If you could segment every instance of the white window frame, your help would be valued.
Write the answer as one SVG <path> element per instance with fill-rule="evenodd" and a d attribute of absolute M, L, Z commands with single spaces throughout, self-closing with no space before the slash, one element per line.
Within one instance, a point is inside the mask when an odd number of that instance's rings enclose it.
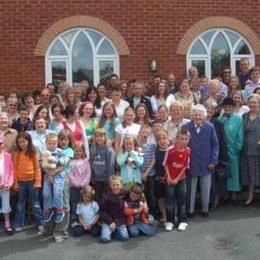
<path fill-rule="evenodd" d="M 210 79 L 211 79 L 211 50 L 214 40 L 218 34 L 218 33 L 222 33 L 224 37 L 227 41 L 230 51 L 230 65 L 232 72 L 233 76 L 237 74 L 236 69 L 236 61 L 239 60 L 244 57 L 249 59 L 249 61 L 250 67 L 255 65 L 255 55 L 253 50 L 251 46 L 248 42 L 242 35 L 235 31 L 227 28 L 213 28 L 202 33 L 197 37 L 194 39 L 192 43 L 191 43 L 186 56 L 186 66 L 187 72 L 188 74 L 188 70 L 191 66 L 193 60 L 206 60 L 205 64 L 207 65 L 205 71 L 206 76 Z M 236 48 L 241 40 L 242 40 L 246 43 L 248 48 L 249 48 L 250 54 L 245 55 L 235 54 L 235 52 Z M 206 54 L 190 54 L 191 50 L 193 46 L 196 42 L 198 40 L 200 40 L 206 51 Z M 232 46 L 230 41 L 228 37 L 224 31 L 228 31 L 232 33 L 237 35 L 239 39 L 233 47 Z M 208 47 L 207 45 L 202 37 L 205 34 L 212 31 L 215 31 L 210 41 Z"/>
<path fill-rule="evenodd" d="M 67 81 L 71 86 L 73 85 L 72 76 L 72 50 L 76 39 L 80 32 L 83 32 L 89 40 L 92 47 L 93 55 L 93 82 L 96 87 L 99 82 L 99 61 L 113 61 L 114 65 L 114 73 L 120 76 L 120 71 L 119 56 L 118 52 L 115 46 L 112 41 L 99 31 L 88 28 L 83 28 L 79 27 L 77 28 L 73 28 L 62 33 L 55 38 L 49 46 L 46 52 L 45 59 L 45 84 L 52 82 L 52 70 L 51 63 L 57 61 L 66 61 L 66 77 Z M 53 46 L 59 39 L 64 46 L 68 54 L 59 56 L 50 55 L 50 52 Z M 104 40 L 107 40 L 111 45 L 114 50 L 115 54 L 107 55 L 102 54 L 102 55 L 97 54 L 99 48 Z M 101 39 L 96 47 L 91 37 L 86 31 L 86 30 L 95 32 L 101 35 Z M 72 31 L 78 31 L 74 35 L 69 47 L 61 37 Z"/>

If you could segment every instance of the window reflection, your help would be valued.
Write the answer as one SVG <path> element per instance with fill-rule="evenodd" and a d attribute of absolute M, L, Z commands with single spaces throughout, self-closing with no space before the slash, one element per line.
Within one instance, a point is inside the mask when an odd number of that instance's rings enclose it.
<path fill-rule="evenodd" d="M 56 61 L 51 63 L 52 69 L 52 82 L 58 86 L 62 81 L 66 81 L 66 62 L 64 61 Z"/>

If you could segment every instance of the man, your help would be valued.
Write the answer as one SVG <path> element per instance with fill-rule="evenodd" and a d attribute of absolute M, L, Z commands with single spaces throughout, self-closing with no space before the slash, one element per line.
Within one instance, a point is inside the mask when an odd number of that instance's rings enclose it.
<path fill-rule="evenodd" d="M 198 70 L 195 66 L 191 66 L 188 70 L 188 75 L 187 75 L 189 80 L 193 80 L 198 78 Z"/>
<path fill-rule="evenodd" d="M 48 90 L 49 88 L 50 95 L 56 94 L 56 86 L 52 83 L 48 83 L 46 87 Z"/>
<path fill-rule="evenodd" d="M 247 84 L 247 81 L 250 80 L 250 75 L 249 71 L 250 69 L 249 62 L 248 58 L 241 58 L 239 63 L 240 73 L 239 71 L 238 75 L 240 82 L 241 88 L 244 89 L 246 84 Z"/>
<path fill-rule="evenodd" d="M 136 81 L 134 85 L 133 92 L 133 97 L 129 98 L 126 98 L 126 100 L 134 110 L 136 106 L 141 103 L 145 104 L 148 110 L 148 111 L 150 118 L 153 118 L 153 113 L 151 104 L 149 99 L 144 97 L 143 95 L 144 93 L 144 85 L 142 81 Z"/>
<path fill-rule="evenodd" d="M 41 92 L 42 105 L 43 104 L 47 106 L 49 106 L 49 102 L 50 98 L 51 95 L 49 90 L 48 88 L 44 88 Z"/>
<path fill-rule="evenodd" d="M 175 94 L 178 90 L 178 88 L 175 81 L 176 81 L 175 76 L 173 73 L 169 73 L 167 80 L 167 81 L 169 88 L 170 93 Z"/>
<path fill-rule="evenodd" d="M 229 67 L 225 67 L 223 71 L 223 74 L 222 81 L 226 86 L 230 84 L 229 83 L 231 79 L 231 73 L 232 75 L 231 68 Z"/>

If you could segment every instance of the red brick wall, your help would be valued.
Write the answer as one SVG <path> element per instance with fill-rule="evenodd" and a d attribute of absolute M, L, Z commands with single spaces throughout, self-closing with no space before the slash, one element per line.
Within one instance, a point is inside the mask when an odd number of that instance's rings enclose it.
<path fill-rule="evenodd" d="M 39 39 L 42 35 L 52 24 L 65 17 L 77 15 L 87 15 L 101 18 L 112 25 L 115 29 L 119 31 L 126 41 L 130 50 L 130 55 L 120 57 L 120 70 L 122 79 L 137 78 L 149 78 L 151 74 L 148 68 L 148 63 L 151 58 L 158 60 L 160 67 L 160 72 L 164 75 L 171 71 L 175 72 L 179 81 L 185 73 L 185 67 L 186 57 L 182 55 L 176 55 L 177 46 L 185 32 L 195 23 L 208 16 L 229 16 L 244 21 L 260 38 L 260 6 L 259 1 L 249 0 L 208 0 L 206 5 L 204 0 L 121 0 L 54 0 L 2 0 L 0 13 L 0 92 L 21 91 L 43 87 L 45 83 L 45 67 L 44 57 L 35 57 L 33 53 Z M 260 65 L 260 56 L 255 60 Z"/>

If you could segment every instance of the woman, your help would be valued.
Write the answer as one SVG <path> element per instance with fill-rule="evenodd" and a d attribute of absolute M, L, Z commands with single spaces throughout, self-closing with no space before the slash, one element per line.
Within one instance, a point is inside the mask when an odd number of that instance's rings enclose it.
<path fill-rule="evenodd" d="M 14 150 L 16 141 L 17 131 L 11 128 L 10 127 L 10 122 L 9 115 L 5 112 L 1 112 L 0 115 L 0 137 L 3 138 L 4 138 L 4 145 L 5 151 L 10 152 L 11 152 Z"/>
<path fill-rule="evenodd" d="M 184 106 L 193 105 L 197 104 L 199 100 L 198 99 L 197 95 L 193 92 L 192 93 L 191 88 L 187 79 L 184 79 L 181 84 L 180 86 L 180 90 L 175 94 L 175 99 L 181 102 Z"/>
<path fill-rule="evenodd" d="M 234 112 L 235 106 L 236 105 L 234 101 L 231 97 L 227 97 L 223 100 L 222 105 L 223 113 L 218 117 L 218 121 L 222 124 L 224 131 L 225 135 L 224 136 L 226 144 L 227 150 L 227 160 L 229 168 L 227 179 L 227 191 L 232 193 L 231 198 L 232 203 L 236 203 L 236 192 L 239 192 L 241 190 L 239 176 L 239 156 L 243 141 L 242 138 L 243 133 L 242 128 L 242 118 Z"/>
<path fill-rule="evenodd" d="M 25 94 L 22 100 L 23 104 L 25 105 L 29 112 L 29 117 L 31 121 L 32 119 L 34 114 L 37 108 L 37 106 L 35 104 L 34 99 L 32 95 L 33 94 L 28 93 L 26 94 Z"/>
<path fill-rule="evenodd" d="M 170 109 L 171 120 L 170 120 L 165 124 L 164 125 L 165 130 L 167 131 L 169 140 L 173 143 L 175 140 L 178 129 L 191 120 L 187 119 L 186 119 L 182 116 L 184 116 L 184 108 L 183 104 L 179 101 L 176 101 L 171 104 Z"/>
<path fill-rule="evenodd" d="M 259 98 L 256 94 L 252 94 L 248 99 L 249 112 L 243 115 L 243 127 L 244 141 L 242 150 L 241 155 L 241 168 L 242 184 L 249 187 L 247 200 L 245 203 L 246 206 L 250 205 L 253 202 L 255 186 L 260 186 L 260 115 L 259 102 L 260 104 Z"/>
<path fill-rule="evenodd" d="M 124 114 L 122 123 L 118 125 L 115 129 L 116 134 L 115 139 L 115 151 L 117 155 L 120 153 L 124 138 L 127 135 L 133 136 L 135 139 L 138 136 L 141 126 L 135 123 L 134 122 L 135 117 L 135 113 L 133 109 L 130 107 L 126 108 L 126 109 Z"/>
<path fill-rule="evenodd" d="M 127 107 L 129 107 L 129 103 L 121 98 L 122 96 L 122 90 L 120 86 L 120 85 L 116 84 L 112 89 L 111 95 L 112 103 L 114 104 L 118 118 L 121 120 L 123 118 L 124 112 Z"/>
<path fill-rule="evenodd" d="M 49 128 L 58 134 L 63 128 L 63 121 L 65 120 L 63 115 L 64 113 L 64 109 L 61 103 L 57 103 L 59 104 L 55 104 L 51 107 L 51 111 L 53 116 L 53 120 L 52 120 L 50 125 Z"/>
<path fill-rule="evenodd" d="M 154 94 L 151 98 L 151 103 L 154 114 L 158 115 L 158 109 L 160 105 L 166 105 L 168 109 L 169 108 L 171 104 L 175 101 L 175 99 L 174 95 L 169 92 L 168 85 L 166 81 L 162 80 L 160 82 L 156 84 L 155 89 L 155 96 Z"/>
<path fill-rule="evenodd" d="M 144 125 L 149 125 L 151 121 L 149 117 L 149 115 L 146 105 L 142 103 L 141 103 L 136 106 L 135 111 L 136 117 L 134 121 L 135 123 L 141 125 L 141 126 Z"/>
<path fill-rule="evenodd" d="M 100 83 L 99 83 L 97 87 L 97 91 L 101 101 L 101 105 L 103 108 L 103 106 L 106 102 L 110 100 L 110 98 L 109 100 L 106 96 L 106 89 L 104 84 Z"/>
<path fill-rule="evenodd" d="M 13 97 L 11 97 L 7 99 L 7 112 L 10 120 L 13 122 L 19 117 L 18 108 L 18 99 Z"/>
<path fill-rule="evenodd" d="M 72 87 L 68 87 L 66 90 L 65 96 L 63 100 L 64 106 L 65 107 L 67 107 L 69 105 L 74 105 L 76 104 L 76 100 L 74 90 Z"/>
<path fill-rule="evenodd" d="M 87 158 L 89 158 L 89 148 L 88 139 L 86 134 L 84 130 L 84 127 L 80 120 L 77 120 L 77 107 L 74 105 L 70 105 L 66 107 L 64 111 L 65 119 L 67 120 L 63 121 L 63 128 L 70 136 L 71 137 L 73 142 L 82 142 L 84 145 L 85 150 Z"/>
<path fill-rule="evenodd" d="M 236 76 L 232 76 L 229 82 L 228 83 L 228 91 L 227 96 L 233 96 L 234 93 L 238 91 L 241 91 L 241 88 L 239 78 Z"/>
<path fill-rule="evenodd" d="M 172 117 L 168 116 L 168 109 L 166 105 L 160 105 L 158 108 L 158 118 L 162 123 L 164 128 L 168 127 L 167 126 L 167 123 L 172 119 L 170 118 Z"/>
<path fill-rule="evenodd" d="M 196 193 L 198 181 L 200 181 L 201 201 L 202 217 L 208 217 L 211 182 L 212 177 L 211 176 L 215 170 L 215 167 L 217 163 L 219 150 L 219 144 L 214 126 L 209 122 L 206 121 L 206 108 L 200 104 L 193 106 L 191 113 L 192 121 L 182 126 L 190 131 L 191 137 L 189 144 L 191 151 L 191 162 L 189 174 L 190 178 L 190 190 L 189 213 L 189 217 L 193 217 L 194 213 Z"/>
<path fill-rule="evenodd" d="M 94 87 L 89 87 L 87 90 L 86 96 L 86 100 L 92 103 L 95 109 L 97 119 L 98 118 L 100 118 L 102 113 L 101 97 L 100 99 L 97 89 Z"/>
<path fill-rule="evenodd" d="M 243 115 L 244 114 L 248 112 L 249 110 L 248 106 L 244 105 L 244 98 L 241 90 L 240 90 L 233 92 L 234 93 L 230 96 L 232 97 L 234 101 L 236 106 L 235 107 L 234 112 L 235 112 L 240 116 L 242 117 Z"/>
<path fill-rule="evenodd" d="M 97 121 L 95 120 L 96 112 L 95 114 L 95 109 L 92 103 L 90 102 L 85 102 L 80 105 L 79 110 L 80 121 L 82 122 L 85 132 L 85 133 L 89 139 L 91 138 L 94 133 L 94 132 L 97 127 Z"/>

